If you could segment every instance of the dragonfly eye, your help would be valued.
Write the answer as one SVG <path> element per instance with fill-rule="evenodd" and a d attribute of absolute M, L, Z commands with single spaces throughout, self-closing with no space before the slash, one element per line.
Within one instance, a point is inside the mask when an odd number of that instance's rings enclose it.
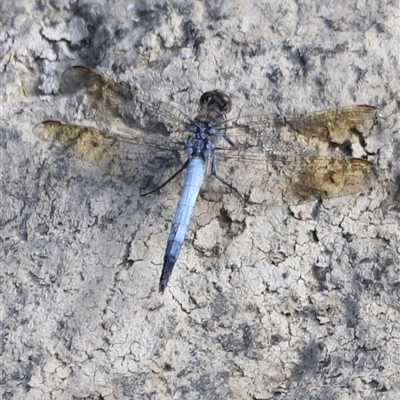
<path fill-rule="evenodd" d="M 212 108 L 217 107 L 221 112 L 228 113 L 230 112 L 232 107 L 232 103 L 231 99 L 228 95 L 223 92 L 219 90 L 212 91 L 206 92 L 201 96 L 199 103 L 202 108 Z"/>

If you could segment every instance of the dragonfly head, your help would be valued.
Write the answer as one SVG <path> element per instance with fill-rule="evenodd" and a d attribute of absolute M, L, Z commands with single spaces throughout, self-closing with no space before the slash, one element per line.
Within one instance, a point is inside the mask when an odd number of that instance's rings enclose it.
<path fill-rule="evenodd" d="M 222 91 L 218 90 L 209 91 L 204 93 L 201 97 L 199 102 L 201 109 L 212 110 L 216 110 L 222 113 L 226 114 L 230 112 L 232 107 L 232 101 L 230 97 Z"/>

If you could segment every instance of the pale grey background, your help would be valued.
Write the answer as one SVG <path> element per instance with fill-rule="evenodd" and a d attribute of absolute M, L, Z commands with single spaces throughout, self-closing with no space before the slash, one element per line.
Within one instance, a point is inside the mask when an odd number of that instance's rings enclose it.
<path fill-rule="evenodd" d="M 400 332 L 399 199 L 400 9 L 398 1 L 281 1 L 114 1 L 40 2 L 2 1 L 0 44 L 1 90 L 1 285 L 2 379 L 0 392 L 5 399 L 397 399 L 400 388 Z M 166 101 L 174 101 L 193 114 L 201 92 L 219 87 L 231 94 L 238 114 L 240 107 L 261 112 L 301 112 L 339 105 L 370 104 L 381 108 L 383 117 L 378 136 L 370 138 L 357 156 L 367 156 L 382 168 L 382 180 L 372 192 L 293 207 L 267 210 L 261 216 L 246 214 L 203 195 L 199 200 L 187 240 L 164 297 L 156 293 L 165 243 L 180 187 L 179 180 L 172 182 L 158 195 L 139 199 L 139 188 L 106 175 L 97 168 L 54 151 L 36 138 L 31 129 L 43 119 L 81 119 L 80 110 L 73 109 L 67 99 L 56 95 L 63 69 L 78 64 L 88 65 L 117 80 L 130 82 Z"/>

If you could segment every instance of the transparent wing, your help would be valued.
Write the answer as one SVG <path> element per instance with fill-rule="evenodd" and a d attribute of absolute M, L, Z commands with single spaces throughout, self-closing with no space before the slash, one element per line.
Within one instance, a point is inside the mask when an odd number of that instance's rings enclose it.
<path fill-rule="evenodd" d="M 65 122 L 53 121 L 46 121 L 36 126 L 34 132 L 38 137 L 67 154 L 99 167 L 106 172 L 123 180 L 131 182 L 134 178 L 139 179 L 144 176 L 154 176 L 152 186 L 157 185 L 169 171 L 176 169 L 181 165 L 185 139 L 188 134 L 186 127 L 187 115 L 168 104 L 158 101 L 149 99 L 144 95 L 140 95 L 126 84 L 115 82 L 103 75 L 85 67 L 78 66 L 67 69 L 63 74 L 61 80 L 61 90 L 64 94 L 85 95 L 85 101 L 89 110 L 94 110 L 97 123 L 106 129 L 98 129 L 92 126 L 82 126 Z"/>
<path fill-rule="evenodd" d="M 285 117 L 273 116 L 247 116 L 238 118 L 228 129 L 228 134 L 237 146 L 231 147 L 225 144 L 217 150 L 218 159 L 216 166 L 217 174 L 239 192 L 241 196 L 252 202 L 268 206 L 272 205 L 295 204 L 310 199 L 321 199 L 341 196 L 364 191 L 372 187 L 377 180 L 379 170 L 371 163 L 362 159 L 344 156 L 339 150 L 350 150 L 346 147 L 355 142 L 362 142 L 362 138 L 368 136 L 376 125 L 379 117 L 378 109 L 370 106 L 352 106 Z M 211 184 L 212 190 L 217 191 L 216 185 L 221 186 L 215 179 Z"/>
<path fill-rule="evenodd" d="M 246 131 L 253 137 L 266 143 L 271 140 L 270 133 L 271 129 L 286 129 L 301 135 L 305 138 L 317 138 L 324 141 L 338 144 L 342 144 L 353 139 L 359 135 L 366 137 L 378 122 L 380 116 L 379 111 L 376 107 L 365 105 L 357 105 L 353 106 L 341 107 L 320 111 L 284 116 L 274 114 L 268 115 L 249 115 L 240 117 L 232 121 L 232 125 L 229 131 L 229 135 L 233 138 L 238 139 L 239 144 L 243 139 L 242 132 Z"/>
<path fill-rule="evenodd" d="M 366 137 L 376 124 L 379 114 L 376 108 L 368 106 L 352 106 L 285 117 L 274 115 L 244 116 L 228 121 L 220 127 L 222 131 L 226 125 L 228 137 L 235 143 L 233 147 L 227 144 L 216 151 L 218 175 L 253 203 L 261 203 L 266 205 L 293 204 L 309 198 L 319 198 L 334 197 L 364 190 L 373 184 L 377 171 L 369 161 L 329 153 L 338 149 L 345 150 L 347 145 Z M 170 169 L 177 170 L 187 156 L 183 153 L 184 143 L 188 135 L 187 124 L 189 118 L 178 110 L 165 103 L 149 100 L 133 91 L 127 85 L 116 83 L 95 71 L 82 67 L 74 67 L 67 70 L 62 76 L 62 90 L 66 93 L 84 93 L 91 108 L 95 109 L 103 122 L 114 129 L 106 130 L 52 121 L 39 124 L 35 129 L 37 136 L 69 154 L 99 167 L 108 173 L 128 181 L 142 177 L 161 177 L 153 183 L 154 187 L 168 176 Z M 125 125 L 137 127 L 141 132 L 126 132 L 117 125 L 116 120 L 122 120 Z M 155 124 L 162 123 L 166 129 L 160 132 Z"/>
<path fill-rule="evenodd" d="M 42 141 L 46 142 L 52 147 L 69 156 L 80 159 L 101 169 L 107 173 L 124 181 L 130 182 L 148 177 L 149 179 L 155 177 L 153 184 L 158 184 L 157 178 L 162 179 L 163 174 L 178 169 L 187 156 L 183 150 L 183 143 L 177 142 L 165 137 L 160 136 L 151 140 L 147 137 L 134 135 L 130 133 L 110 131 L 103 131 L 93 127 L 78 125 L 56 121 L 45 121 L 35 126 L 34 132 Z"/>
<path fill-rule="evenodd" d="M 85 67 L 78 66 L 67 69 L 63 74 L 61 81 L 61 91 L 68 94 L 75 94 L 79 92 L 84 92 L 87 97 L 90 107 L 98 111 L 99 116 L 103 122 L 110 126 L 114 123 L 116 119 L 122 120 L 127 126 L 132 126 L 144 130 L 146 134 L 152 133 L 157 122 L 163 124 L 167 129 L 184 134 L 186 127 L 186 122 L 190 120 L 187 115 L 168 104 L 155 100 L 151 100 L 144 95 L 140 95 L 126 84 L 115 82 L 103 75 Z"/>
<path fill-rule="evenodd" d="M 362 159 L 342 156 L 314 156 L 296 155 L 278 156 L 266 153 L 262 154 L 248 150 L 243 155 L 236 151 L 235 158 L 229 150 L 224 150 L 218 153 L 217 174 L 230 185 L 245 199 L 252 203 L 267 206 L 275 206 L 287 204 L 294 205 L 307 200 L 337 197 L 365 191 L 372 187 L 377 180 L 378 172 L 374 164 Z M 212 190 L 215 194 L 222 189 L 225 193 L 229 188 L 221 184 L 218 180 L 214 179 L 209 184 L 208 190 Z"/>

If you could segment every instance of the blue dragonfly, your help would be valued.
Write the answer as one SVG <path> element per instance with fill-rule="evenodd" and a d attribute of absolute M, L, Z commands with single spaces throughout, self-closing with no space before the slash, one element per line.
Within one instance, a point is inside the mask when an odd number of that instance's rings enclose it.
<path fill-rule="evenodd" d="M 364 159 L 351 157 L 349 153 L 354 143 L 364 144 L 364 140 L 376 126 L 380 115 L 376 107 L 365 105 L 358 105 L 285 116 L 277 114 L 241 115 L 233 119 L 226 118 L 232 107 L 231 97 L 218 89 L 207 92 L 200 97 L 198 113 L 192 118 L 169 103 L 164 103 L 138 91 L 123 83 L 118 83 L 95 71 L 79 65 L 66 70 L 61 79 L 61 91 L 68 95 L 75 95 L 78 102 L 83 102 L 94 113 L 87 119 L 96 119 L 96 124 L 81 125 L 57 121 L 44 121 L 37 126 L 36 132 L 38 136 L 74 156 L 99 167 L 111 174 L 124 178 L 126 174 L 153 182 L 153 187 L 142 195 L 148 195 L 162 188 L 180 173 L 186 170 L 182 191 L 168 237 L 158 291 L 164 292 L 181 250 L 192 215 L 208 166 L 215 183 L 245 203 L 266 207 L 341 196 L 362 191 L 372 186 L 376 180 L 378 171 L 374 164 Z M 174 170 L 164 182 L 157 182 L 160 172 Z M 120 162 L 122 152 L 130 164 L 130 168 Z"/>

